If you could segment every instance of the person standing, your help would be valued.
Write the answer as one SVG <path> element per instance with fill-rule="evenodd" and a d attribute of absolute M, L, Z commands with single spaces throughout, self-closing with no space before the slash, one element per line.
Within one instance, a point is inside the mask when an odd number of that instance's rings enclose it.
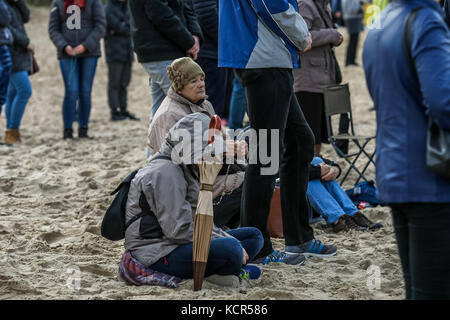
<path fill-rule="evenodd" d="M 5 135 L 5 144 L 11 145 L 15 143 L 21 142 L 21 138 L 19 129 L 24 112 L 29 99 L 32 93 L 31 83 L 29 79 L 29 75 L 32 66 L 31 61 L 31 52 L 34 52 L 34 47 L 27 35 L 24 24 L 28 22 L 30 18 L 30 12 L 24 0 L 5 0 L 11 17 L 11 22 L 8 28 L 11 32 L 14 40 L 10 48 L 12 63 L 12 69 L 7 94 L 5 109 L 7 124 L 7 129 Z"/>
<path fill-rule="evenodd" d="M 356 63 L 357 49 L 359 41 L 359 35 L 363 28 L 363 12 L 362 1 L 358 0 L 342 0 L 343 17 L 349 36 L 349 40 L 347 48 L 346 59 L 346 66 L 353 65 L 358 66 L 358 63 Z"/>
<path fill-rule="evenodd" d="M 155 114 L 165 97 L 171 85 L 170 81 L 167 76 L 167 68 L 175 59 L 188 56 L 196 60 L 200 49 L 200 43 L 203 36 L 195 14 L 191 6 L 191 3 L 186 0 L 130 0 L 129 3 L 132 19 L 132 33 L 134 49 L 137 55 L 138 60 L 150 76 L 151 98 L 152 98 L 151 117 Z"/>
<path fill-rule="evenodd" d="M 111 111 L 111 120 L 114 121 L 127 119 L 140 120 L 127 111 L 127 91 L 131 79 L 133 56 L 130 25 L 130 17 L 127 0 L 110 0 L 106 8 L 107 33 L 104 39 L 106 60 L 108 65 L 108 100 Z"/>
<path fill-rule="evenodd" d="M 311 37 L 306 24 L 298 11 L 297 2 L 293 0 L 236 0 L 219 2 L 219 66 L 234 68 L 246 91 L 250 124 L 256 133 L 258 143 L 257 154 L 264 149 L 269 154 L 279 154 L 281 163 L 262 164 L 261 157 L 251 159 L 245 173 L 242 202 L 241 226 L 250 226 L 258 228 L 264 236 L 264 246 L 256 258 L 256 262 L 273 261 L 298 265 L 305 261 L 304 255 L 335 255 L 337 251 L 336 247 L 323 244 L 314 238 L 314 234 L 309 222 L 309 207 L 306 196 L 309 174 L 309 166 L 313 156 L 314 137 L 302 113 L 294 94 L 292 69 L 299 67 L 298 51 L 308 51 L 311 46 Z M 273 249 L 267 226 L 271 200 L 273 195 L 277 171 L 273 173 L 272 166 L 279 168 L 283 227 L 286 247 L 286 252 L 280 252 Z M 267 137 L 278 136 L 277 146 L 272 145 L 270 137 L 264 142 L 260 134 L 261 129 L 267 131 Z"/>
<path fill-rule="evenodd" d="M 3 0 L 0 0 L 0 115 L 2 107 L 6 100 L 7 91 L 9 82 L 12 64 L 10 52 L 8 46 L 12 44 L 13 40 L 12 34 L 8 28 L 11 21 L 11 16 L 9 12 L 8 8 Z"/>
<path fill-rule="evenodd" d="M 101 55 L 100 39 L 104 37 L 106 28 L 105 10 L 100 0 L 54 0 L 51 6 L 51 10 L 48 29 L 50 37 L 56 48 L 65 87 L 65 93 L 62 110 L 64 130 L 63 139 L 73 139 L 73 132 L 72 128 L 76 112 L 78 119 L 78 138 L 88 138 L 88 127 L 91 109 L 91 93 L 98 59 Z"/>
<path fill-rule="evenodd" d="M 402 266 L 407 299 L 450 299 L 450 180 L 440 176 L 429 170 L 426 165 L 427 126 L 430 115 L 439 128 L 450 129 L 450 85 L 445 79 L 450 79 L 450 34 L 442 16 L 442 10 L 435 0 L 393 0 L 380 16 L 380 28 L 370 30 L 365 41 L 363 52 L 363 60 L 368 89 L 375 105 L 377 117 L 376 156 L 376 178 L 378 197 L 392 208 L 393 222 Z M 407 17 L 415 8 L 420 8 L 410 30 L 411 42 L 406 48 L 402 40 Z M 388 55 L 390 59 L 379 59 Z M 407 59 L 409 51 L 412 60 Z"/>
<path fill-rule="evenodd" d="M 300 55 L 300 59 L 302 67 L 293 71 L 294 79 L 294 89 L 296 97 L 301 107 L 309 126 L 313 131 L 315 139 L 314 154 L 320 157 L 321 149 L 321 143 L 328 143 L 328 136 L 325 115 L 325 111 L 323 91 L 327 86 L 336 84 L 336 65 L 337 61 L 333 57 L 333 47 L 341 45 L 343 38 L 342 34 L 333 27 L 330 4 L 330 0 L 306 0 L 302 1 L 298 0 L 299 11 L 304 19 L 312 36 L 312 50 Z"/>

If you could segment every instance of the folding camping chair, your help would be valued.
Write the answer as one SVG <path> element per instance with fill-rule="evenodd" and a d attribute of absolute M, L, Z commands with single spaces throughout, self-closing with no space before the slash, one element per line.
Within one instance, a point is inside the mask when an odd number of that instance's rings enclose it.
<path fill-rule="evenodd" d="M 365 149 L 368 144 L 376 136 L 361 136 L 355 134 L 354 129 L 350 97 L 349 86 L 347 82 L 346 84 L 330 86 L 324 89 L 324 98 L 326 122 L 329 139 L 329 141 L 338 155 L 344 159 L 350 166 L 339 183 L 342 184 L 348 176 L 351 170 L 354 170 L 359 175 L 356 184 L 362 179 L 367 182 L 368 182 L 364 175 L 365 172 L 370 164 L 371 163 L 375 165 L 373 159 L 375 152 L 369 154 Z M 342 134 L 334 135 L 332 128 L 332 117 L 337 116 L 342 114 L 347 114 L 349 119 L 350 127 L 350 134 Z M 345 153 L 337 146 L 336 141 L 339 140 L 345 140 L 353 142 L 357 147 L 358 151 L 354 153 Z M 362 153 L 366 156 L 368 160 L 361 171 L 355 166 Z"/>

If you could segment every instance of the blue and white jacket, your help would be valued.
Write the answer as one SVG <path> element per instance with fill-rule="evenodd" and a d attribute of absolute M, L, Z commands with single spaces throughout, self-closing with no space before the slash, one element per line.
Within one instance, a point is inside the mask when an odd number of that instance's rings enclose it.
<path fill-rule="evenodd" d="M 299 13 L 296 0 L 226 0 L 219 2 L 219 22 L 218 51 L 219 67 L 226 67 L 242 69 L 261 68 L 299 68 L 299 52 L 308 46 L 309 34 L 308 27 Z"/>

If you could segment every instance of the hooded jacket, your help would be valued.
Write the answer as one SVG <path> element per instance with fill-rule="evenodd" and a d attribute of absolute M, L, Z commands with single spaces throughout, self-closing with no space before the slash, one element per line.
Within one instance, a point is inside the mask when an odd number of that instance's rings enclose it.
<path fill-rule="evenodd" d="M 298 0 L 299 6 L 299 10 L 307 25 L 312 37 L 312 47 L 310 51 L 300 55 L 300 59 L 302 68 L 293 70 L 294 80 L 294 92 L 304 91 L 311 92 L 322 93 L 324 88 L 328 86 L 336 83 L 335 74 L 336 67 L 331 51 L 332 45 L 338 41 L 340 33 L 333 27 L 330 4 L 329 0 Z M 325 23 L 322 17 L 326 19 Z M 321 10 L 320 14 L 318 10 Z"/>
<path fill-rule="evenodd" d="M 86 0 L 85 4 L 85 8 L 81 9 L 81 25 L 79 29 L 69 29 L 68 22 L 69 15 L 64 12 L 64 0 L 54 0 L 51 6 L 48 31 L 51 39 L 57 49 L 58 59 L 65 58 L 73 58 L 66 54 L 64 50 L 67 44 L 74 48 L 81 44 L 85 46 L 86 50 L 79 58 L 90 57 L 101 57 L 100 39 L 105 36 L 106 25 L 105 10 L 100 0 Z"/>
<path fill-rule="evenodd" d="M 130 25 L 130 17 L 127 0 L 109 0 L 109 1 L 106 7 L 106 19 L 107 23 L 106 34 L 104 39 L 105 47 L 105 53 L 107 62 L 128 62 L 133 61 L 133 52 Z"/>
<path fill-rule="evenodd" d="M 228 0 L 219 2 L 219 67 L 226 67 L 242 69 L 261 68 L 299 68 L 298 52 L 306 48 L 309 41 L 309 34 L 307 25 L 299 13 L 296 0 Z"/>
<path fill-rule="evenodd" d="M 13 40 L 12 34 L 8 28 L 9 25 L 11 21 L 11 16 L 7 7 L 4 1 L 0 0 L 0 45 L 8 45 L 12 44 Z"/>
<path fill-rule="evenodd" d="M 194 220 L 200 188 L 198 172 L 195 165 L 186 164 L 188 160 L 192 160 L 201 155 L 207 146 L 207 141 L 202 140 L 201 147 L 188 155 L 187 151 L 181 158 L 178 152 L 173 152 L 174 148 L 183 147 L 190 143 L 190 139 L 179 139 L 178 135 L 181 131 L 189 132 L 190 137 L 194 137 L 195 131 L 194 122 L 201 123 L 201 134 L 209 129 L 210 117 L 202 113 L 194 113 L 183 118 L 170 129 L 160 150 L 143 168 L 139 170 L 130 185 L 126 207 L 126 218 L 127 222 L 142 211 L 140 200 L 142 193 L 156 219 L 153 227 L 159 231 L 156 237 L 144 238 L 141 234 L 140 229 L 143 218 L 139 218 L 128 227 L 125 234 L 125 248 L 130 251 L 135 258 L 146 266 L 150 266 L 170 253 L 179 246 L 193 242 Z M 229 234 L 214 226 L 212 238 L 233 238 Z M 160 155 L 170 157 L 171 160 L 156 158 Z M 222 144 L 222 148 L 225 148 L 224 144 L 217 139 L 217 143 Z"/>
<path fill-rule="evenodd" d="M 30 12 L 24 0 L 5 0 L 11 17 L 11 21 L 9 27 L 8 27 L 12 34 L 14 41 L 10 47 L 10 51 L 12 62 L 12 73 L 23 71 L 31 71 L 32 64 L 31 63 L 31 54 L 27 48 L 30 42 L 24 26 L 24 24 L 28 22 L 30 18 Z"/>
<path fill-rule="evenodd" d="M 380 15 L 380 28 L 370 30 L 364 43 L 363 59 L 368 89 L 375 105 L 377 118 L 376 151 L 376 181 L 380 199 L 389 203 L 427 202 L 450 203 L 450 182 L 427 169 L 426 164 L 426 141 L 428 116 L 431 115 L 438 126 L 442 128 L 450 129 L 450 33 L 442 15 L 442 10 L 437 2 L 430 0 L 394 0 Z M 411 54 L 417 72 L 418 80 L 414 75 L 413 71 L 408 62 L 402 40 L 406 18 L 413 9 L 419 7 L 423 8 L 417 13 L 412 34 Z M 381 57 L 390 57 L 382 60 Z"/>

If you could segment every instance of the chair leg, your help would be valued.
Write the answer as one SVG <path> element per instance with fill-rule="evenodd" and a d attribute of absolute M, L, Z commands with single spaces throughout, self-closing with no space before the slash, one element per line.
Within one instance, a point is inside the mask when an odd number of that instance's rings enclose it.
<path fill-rule="evenodd" d="M 346 157 L 344 157 L 344 158 L 350 166 L 347 171 L 346 173 L 340 182 L 340 184 L 343 184 L 352 169 L 356 171 L 359 174 L 358 179 L 356 183 L 358 183 L 361 178 L 365 181 L 367 182 L 369 181 L 365 178 L 364 173 L 372 160 L 373 156 L 374 155 L 370 156 L 366 153 L 364 149 L 368 143 L 371 139 L 367 139 L 365 143 L 361 146 L 357 140 L 352 140 L 358 147 L 360 150 L 353 161 L 351 161 Z M 369 158 L 368 162 L 364 168 L 362 172 L 360 172 L 358 168 L 355 165 L 359 158 L 362 153 L 363 153 Z"/>

